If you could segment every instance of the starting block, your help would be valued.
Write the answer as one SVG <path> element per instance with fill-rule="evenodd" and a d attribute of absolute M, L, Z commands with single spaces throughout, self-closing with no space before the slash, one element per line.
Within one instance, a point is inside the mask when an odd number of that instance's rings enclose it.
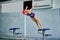
<path fill-rule="evenodd" d="M 38 34 L 42 34 L 43 38 L 42 36 L 42 40 L 45 40 L 46 35 L 47 36 L 51 36 L 51 34 L 47 34 L 44 32 L 51 29 L 49 28 L 45 28 L 41 29 L 38 29 L 38 31 L 42 31 L 43 32 Z"/>
<path fill-rule="evenodd" d="M 13 33 L 12 31 L 14 37 L 14 34 L 23 34 L 21 33 L 15 33 L 16 30 L 21 28 L 10 28 L 9 31 L 11 31 L 12 29 Z"/>

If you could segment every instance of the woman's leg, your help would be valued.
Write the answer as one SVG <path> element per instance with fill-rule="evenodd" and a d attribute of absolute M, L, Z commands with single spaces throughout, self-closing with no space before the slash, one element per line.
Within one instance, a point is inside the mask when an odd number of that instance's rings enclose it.
<path fill-rule="evenodd" d="M 39 29 L 42 29 L 41 23 L 35 15 L 33 19 L 32 17 L 32 19 L 37 25 Z"/>

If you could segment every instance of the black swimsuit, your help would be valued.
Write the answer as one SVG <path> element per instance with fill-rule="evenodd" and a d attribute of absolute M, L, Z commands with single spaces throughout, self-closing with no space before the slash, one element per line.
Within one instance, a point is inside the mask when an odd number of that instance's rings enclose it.
<path fill-rule="evenodd" d="M 26 14 L 32 18 L 34 18 L 35 14 L 31 12 L 30 14 Z"/>

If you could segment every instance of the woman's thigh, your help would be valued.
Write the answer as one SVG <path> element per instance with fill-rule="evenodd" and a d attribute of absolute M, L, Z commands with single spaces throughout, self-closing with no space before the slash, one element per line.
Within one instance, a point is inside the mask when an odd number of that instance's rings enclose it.
<path fill-rule="evenodd" d="M 34 18 L 30 18 L 34 21 L 37 22 L 38 20 L 38 19 L 35 15 Z"/>

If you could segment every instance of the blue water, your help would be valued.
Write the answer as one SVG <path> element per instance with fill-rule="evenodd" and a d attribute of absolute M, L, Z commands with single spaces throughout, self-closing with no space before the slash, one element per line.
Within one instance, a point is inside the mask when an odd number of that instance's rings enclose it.
<path fill-rule="evenodd" d="M 44 39 L 47 40 L 60 40 L 60 38 L 46 38 L 48 39 Z M 0 40 L 22 40 L 20 39 L 6 39 L 0 38 Z M 37 40 L 35 39 L 23 39 L 26 40 Z M 43 40 L 41 39 L 36 39 L 39 40 Z"/>

